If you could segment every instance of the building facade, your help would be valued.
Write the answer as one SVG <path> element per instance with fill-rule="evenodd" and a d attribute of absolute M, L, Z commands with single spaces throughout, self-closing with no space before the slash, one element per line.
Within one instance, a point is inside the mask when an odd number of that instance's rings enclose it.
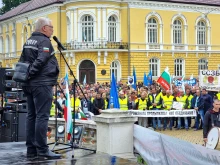
<path fill-rule="evenodd" d="M 135 67 L 138 81 L 143 81 L 144 72 L 148 73 L 151 69 L 154 79 L 157 79 L 168 65 L 170 73 L 176 77 L 180 77 L 184 76 L 188 77 L 192 74 L 197 77 L 200 69 L 218 70 L 220 67 L 220 31 L 219 33 L 220 25 L 218 22 L 220 19 L 220 4 L 208 4 L 193 4 L 181 3 L 177 1 L 168 2 L 146 1 L 141 0 L 135 1 L 129 0 L 125 1 L 117 0 L 106 1 L 90 0 L 86 1 L 74 0 L 50 0 L 50 3 L 45 0 L 32 0 L 0 16 L 0 61 L 2 67 L 14 67 L 19 58 L 24 43 L 34 30 L 34 23 L 37 18 L 42 17 L 47 17 L 51 19 L 54 25 L 54 35 L 58 37 L 66 48 L 63 52 L 64 56 L 67 60 L 77 79 L 82 82 L 85 76 L 88 83 L 103 82 L 109 82 L 111 78 L 111 74 L 114 74 L 117 80 L 127 81 L 127 76 L 132 75 L 132 68 Z M 68 69 L 58 51 L 57 56 L 61 70 L 60 78 L 64 76 Z M 52 41 L 55 48 L 57 43 Z M 37 1 L 42 1 L 42 3 L 34 3 Z"/>

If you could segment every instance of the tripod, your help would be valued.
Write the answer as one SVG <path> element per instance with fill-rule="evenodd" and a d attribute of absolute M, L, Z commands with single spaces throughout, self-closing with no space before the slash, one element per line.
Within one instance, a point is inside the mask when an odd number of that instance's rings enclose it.
<path fill-rule="evenodd" d="M 55 142 L 53 143 L 49 143 L 48 145 L 54 144 L 53 149 L 52 147 L 52 151 L 58 151 L 67 149 L 72 148 L 73 148 L 73 144 L 60 143 L 58 138 L 57 135 L 58 131 L 58 127 L 57 116 L 58 116 L 57 109 L 57 104 L 59 104 L 57 101 L 57 88 L 58 86 L 60 90 L 63 94 L 66 100 L 67 100 L 67 99 L 63 91 L 58 83 L 56 83 L 55 94 L 55 125 L 56 129 L 55 130 Z M 64 148 L 61 148 L 55 150 L 54 148 L 56 148 L 54 147 L 60 144 L 68 146 Z"/>
<path fill-rule="evenodd" d="M 64 56 L 61 50 L 61 47 L 58 46 L 58 51 L 59 49 L 60 54 L 65 62 L 65 63 L 67 66 L 69 70 L 70 74 L 74 79 L 73 84 L 73 91 L 74 89 L 73 96 L 74 100 L 73 107 L 74 118 L 73 119 L 73 127 L 71 144 L 67 144 L 70 146 L 67 148 L 75 148 L 87 150 L 92 151 L 95 153 L 96 153 L 96 150 L 89 149 L 80 147 L 79 146 L 75 144 L 75 133 L 74 135 L 75 127 L 75 122 L 76 108 L 75 110 L 76 105 L 75 104 L 76 100 L 75 89 L 76 91 L 76 86 L 78 86 L 80 90 L 84 96 L 84 97 L 88 103 L 88 101 L 87 98 L 86 98 L 84 93 L 77 80 L 73 72 Z M 55 151 L 62 150 L 64 149 L 59 149 L 57 150 L 52 150 Z M 55 141 L 55 145 L 57 144 Z M 67 145 L 66 143 L 65 145 Z M 73 156 L 74 158 L 74 155 Z"/>

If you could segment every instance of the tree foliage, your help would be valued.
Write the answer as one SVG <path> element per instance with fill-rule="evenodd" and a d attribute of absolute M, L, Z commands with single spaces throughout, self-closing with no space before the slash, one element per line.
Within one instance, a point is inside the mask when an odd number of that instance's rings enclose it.
<path fill-rule="evenodd" d="M 3 14 L 18 6 L 22 3 L 27 2 L 32 0 L 2 0 L 3 6 L 0 10 L 0 14 Z"/>

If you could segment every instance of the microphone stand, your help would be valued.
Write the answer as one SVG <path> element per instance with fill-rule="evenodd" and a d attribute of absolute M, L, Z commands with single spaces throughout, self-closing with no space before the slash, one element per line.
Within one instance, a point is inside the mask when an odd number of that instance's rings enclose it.
<path fill-rule="evenodd" d="M 76 148 L 85 150 L 94 151 L 92 152 L 96 153 L 96 150 L 89 149 L 80 147 L 79 146 L 75 144 L 75 134 L 74 136 L 75 132 L 74 134 L 75 128 L 75 121 L 76 111 L 75 106 L 76 96 L 75 94 L 76 86 L 78 86 L 83 95 L 87 102 L 88 104 L 88 102 L 87 98 L 86 98 L 84 93 L 75 76 L 67 61 L 64 56 L 61 50 L 61 46 L 60 48 L 58 44 L 58 49 L 60 53 L 60 54 L 65 62 L 65 63 L 67 66 L 69 70 L 70 74 L 74 79 L 73 83 L 73 87 L 74 91 L 73 90 L 74 101 L 73 110 L 74 114 L 73 123 L 73 128 L 72 133 L 73 131 L 72 135 L 71 146 L 72 148 Z M 75 155 L 71 156 L 74 157 L 74 156 Z"/>
<path fill-rule="evenodd" d="M 51 143 L 48 143 L 48 145 L 54 144 L 54 146 L 53 146 L 51 151 L 58 151 L 67 149 L 72 148 L 73 148 L 73 145 L 72 144 L 60 143 L 58 137 L 57 138 L 58 128 L 58 123 L 57 119 L 58 117 L 57 108 L 57 104 L 59 104 L 57 100 L 57 88 L 58 86 L 60 90 L 63 94 L 65 98 L 66 99 L 67 99 L 66 96 L 63 91 L 58 82 L 57 82 L 55 86 L 56 86 L 55 91 L 55 129 L 56 127 L 55 132 L 55 142 Z M 54 149 L 55 147 L 56 146 L 60 144 L 65 145 L 69 147 L 64 148 Z"/>

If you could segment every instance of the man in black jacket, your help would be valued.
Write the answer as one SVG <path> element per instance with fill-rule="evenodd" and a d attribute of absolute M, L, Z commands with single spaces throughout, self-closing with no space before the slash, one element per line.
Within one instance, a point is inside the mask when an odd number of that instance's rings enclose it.
<path fill-rule="evenodd" d="M 24 92 L 27 97 L 28 109 L 26 128 L 26 135 L 27 157 L 31 158 L 35 158 L 36 156 L 41 157 L 55 158 L 59 158 L 62 156 L 60 154 L 56 154 L 49 150 L 47 143 L 47 136 L 48 122 L 50 114 L 51 105 L 52 105 L 53 96 L 52 87 L 56 84 L 59 72 L 58 64 L 53 47 L 51 43 L 50 38 L 53 33 L 53 27 L 52 23 L 49 19 L 45 18 L 39 18 L 36 22 L 35 27 L 35 31 L 32 35 L 26 42 L 23 47 L 22 55 L 21 56 L 20 61 L 30 63 L 29 74 L 29 78 L 27 82 L 22 85 Z"/>
<path fill-rule="evenodd" d="M 99 93 L 97 93 L 96 97 L 93 103 L 93 109 L 94 115 L 100 115 L 102 111 L 103 109 L 104 111 L 105 104 L 103 98 L 101 98 L 101 94 Z"/>
<path fill-rule="evenodd" d="M 213 127 L 220 127 L 220 110 L 219 112 L 220 104 L 220 100 L 214 100 L 213 107 L 214 108 L 208 109 L 210 110 L 206 112 L 204 120 L 203 131 L 203 135 L 204 141 L 206 144 L 207 140 L 207 137 L 208 133 L 211 129 Z"/>

